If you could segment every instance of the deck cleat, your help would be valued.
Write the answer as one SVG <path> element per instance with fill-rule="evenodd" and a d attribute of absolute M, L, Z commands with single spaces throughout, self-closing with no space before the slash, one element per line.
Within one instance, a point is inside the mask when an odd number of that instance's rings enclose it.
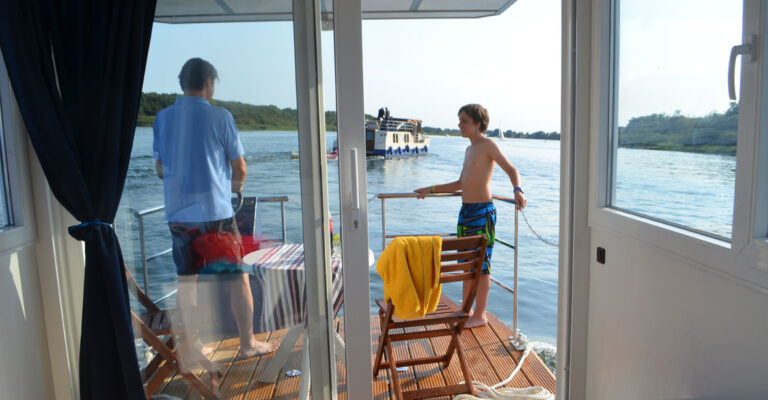
<path fill-rule="evenodd" d="M 520 351 L 525 350 L 528 344 L 527 336 L 521 332 L 518 328 L 513 331 L 513 335 L 508 337 L 512 345 L 516 350 Z"/>

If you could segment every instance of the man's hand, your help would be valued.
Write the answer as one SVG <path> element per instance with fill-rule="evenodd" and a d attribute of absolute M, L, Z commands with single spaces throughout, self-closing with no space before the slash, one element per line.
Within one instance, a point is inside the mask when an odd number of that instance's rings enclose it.
<path fill-rule="evenodd" d="M 156 160 L 155 165 L 158 178 L 163 179 L 163 168 L 162 163 L 158 160 Z"/>
<path fill-rule="evenodd" d="M 428 187 L 425 187 L 414 190 L 415 193 L 417 193 L 417 199 L 423 199 L 425 198 L 427 194 L 433 193 L 432 188 L 434 187 L 432 186 Z"/>
<path fill-rule="evenodd" d="M 517 210 L 521 210 L 525 208 L 527 204 L 527 201 L 525 197 L 521 191 L 515 191 L 515 200 L 516 208 Z"/>

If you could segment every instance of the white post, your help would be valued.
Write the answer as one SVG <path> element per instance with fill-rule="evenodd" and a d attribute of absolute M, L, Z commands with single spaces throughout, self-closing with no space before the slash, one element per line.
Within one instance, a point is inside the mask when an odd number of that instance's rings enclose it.
<path fill-rule="evenodd" d="M 329 217 L 325 143 L 325 123 L 323 102 L 319 0 L 293 0 L 294 36 L 299 137 L 301 201 L 305 268 L 308 338 L 304 343 L 310 350 L 309 362 L 311 373 L 311 394 L 313 399 L 333 399 L 336 393 L 335 362 L 333 344 L 333 317 L 328 299 L 330 291 L 330 264 Z"/>
<path fill-rule="evenodd" d="M 372 399 L 372 373 L 370 356 L 363 356 L 371 353 L 370 306 L 368 248 L 366 151 L 363 88 L 361 0 L 334 0 L 334 33 L 339 155 L 339 169 L 343 272 L 344 288 L 344 323 L 346 346 L 346 365 L 347 399 Z"/>

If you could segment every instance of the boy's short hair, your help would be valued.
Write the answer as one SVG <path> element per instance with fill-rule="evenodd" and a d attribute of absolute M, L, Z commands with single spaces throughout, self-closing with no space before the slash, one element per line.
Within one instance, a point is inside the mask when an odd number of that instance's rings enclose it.
<path fill-rule="evenodd" d="M 207 61 L 200 58 L 191 58 L 184 64 L 178 77 L 182 90 L 203 90 L 206 81 L 209 77 L 217 81 L 218 77 L 217 71 L 213 65 Z"/>
<path fill-rule="evenodd" d="M 489 123 L 489 114 L 487 110 L 482 106 L 478 104 L 468 104 L 461 107 L 458 113 L 459 115 L 463 112 L 475 122 L 480 124 L 480 132 L 485 133 L 488 127 Z"/>

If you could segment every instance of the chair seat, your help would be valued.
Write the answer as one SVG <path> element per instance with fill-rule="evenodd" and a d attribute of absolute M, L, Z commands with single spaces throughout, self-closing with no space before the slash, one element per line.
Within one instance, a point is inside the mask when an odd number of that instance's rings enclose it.
<path fill-rule="evenodd" d="M 423 317 L 405 320 L 392 315 L 388 324 L 389 328 L 402 328 L 421 325 L 425 323 L 434 324 L 453 322 L 468 319 L 468 315 L 465 314 L 461 308 L 448 298 L 442 295 L 435 311 L 428 314 Z M 386 312 L 387 307 L 387 303 L 383 298 L 374 300 L 379 307 L 381 313 Z"/>
<path fill-rule="evenodd" d="M 139 315 L 142 322 L 157 335 L 162 336 L 172 334 L 181 334 L 191 330 L 196 330 L 203 329 L 210 326 L 210 322 L 209 317 L 214 311 L 211 305 L 199 305 L 198 306 L 186 308 L 168 309 L 149 310 Z M 188 326 L 182 325 L 182 321 L 187 321 Z M 189 314 L 182 318 L 184 313 Z"/>
<path fill-rule="evenodd" d="M 140 315 L 142 322 L 157 335 L 161 336 L 170 334 L 173 331 L 172 326 L 171 319 L 167 310 L 161 310 L 156 312 L 147 312 Z"/>

